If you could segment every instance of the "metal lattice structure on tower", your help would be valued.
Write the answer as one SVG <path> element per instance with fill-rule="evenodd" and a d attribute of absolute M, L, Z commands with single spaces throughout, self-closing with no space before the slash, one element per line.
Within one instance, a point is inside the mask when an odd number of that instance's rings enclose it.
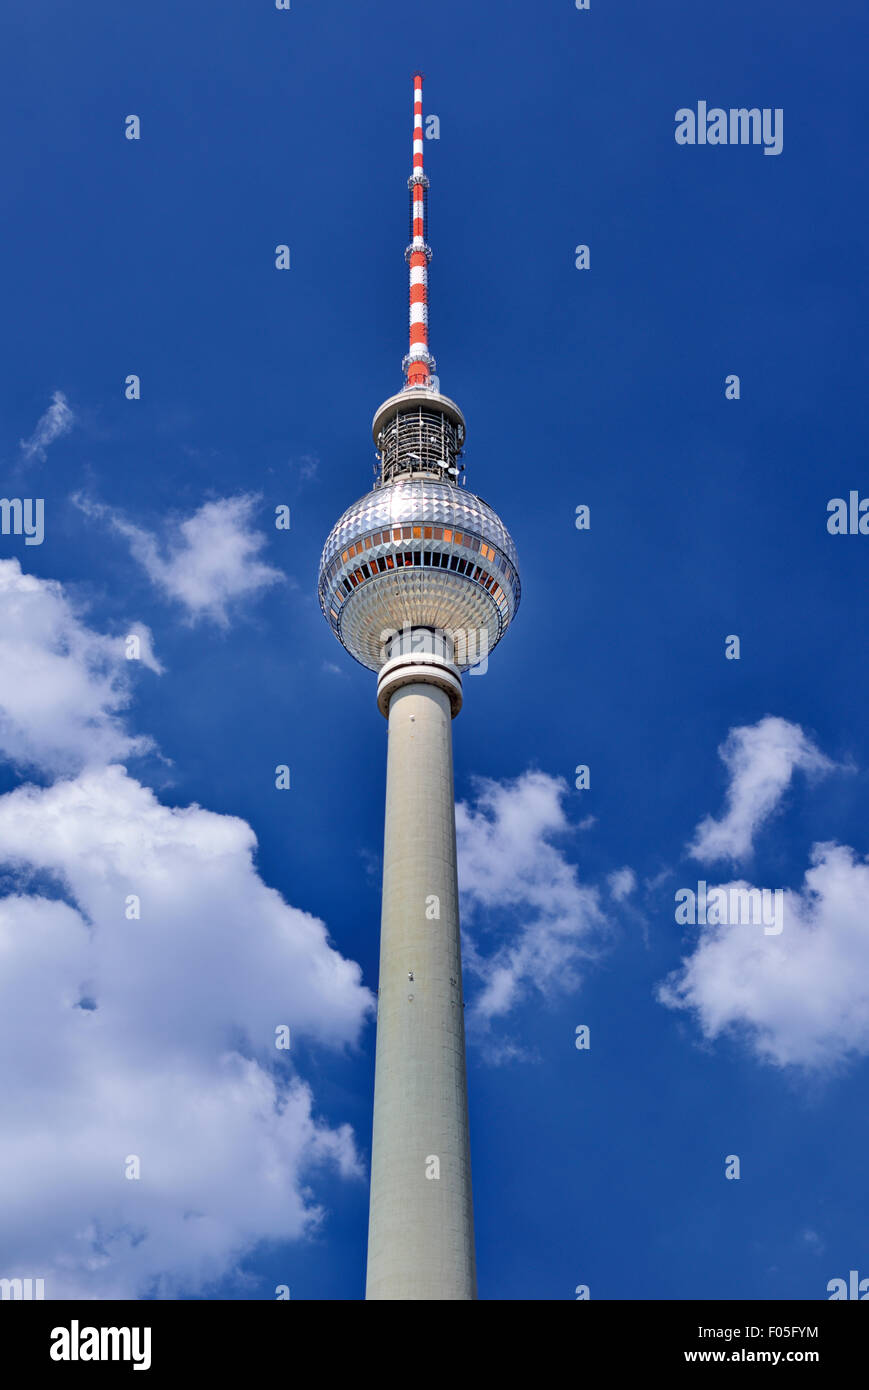
<path fill-rule="evenodd" d="M 476 1296 L 456 859 L 451 723 L 463 703 L 462 673 L 486 659 L 517 613 L 521 593 L 516 550 L 508 531 L 492 508 L 462 484 L 465 420 L 457 404 L 441 393 L 428 343 L 428 182 L 423 167 L 422 76 L 414 76 L 413 170 L 409 182 L 411 206 L 410 277 L 410 346 L 403 364 L 404 386 L 375 413 L 372 429 L 380 466 L 374 487 L 339 518 L 323 547 L 319 575 L 320 605 L 337 638 L 358 662 L 378 673 L 377 701 L 389 727 L 367 1299 L 468 1299 Z"/>

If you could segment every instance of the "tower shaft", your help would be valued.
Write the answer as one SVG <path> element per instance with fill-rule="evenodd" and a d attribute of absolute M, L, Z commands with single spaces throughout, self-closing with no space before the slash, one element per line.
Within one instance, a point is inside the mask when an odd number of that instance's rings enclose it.
<path fill-rule="evenodd" d="M 390 675 L 391 661 L 380 678 L 379 704 L 388 710 L 388 751 L 373 1139 L 366 1299 L 373 1300 L 459 1300 L 476 1298 L 476 1287 L 457 878 L 451 721 L 462 690 L 458 675 L 411 665 Z"/>

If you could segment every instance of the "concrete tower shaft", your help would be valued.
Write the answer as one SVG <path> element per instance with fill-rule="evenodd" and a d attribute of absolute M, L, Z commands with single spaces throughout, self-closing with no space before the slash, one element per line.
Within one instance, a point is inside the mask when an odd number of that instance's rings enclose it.
<path fill-rule="evenodd" d="M 408 683 L 383 692 L 386 669 L 379 685 L 388 702 L 388 748 L 380 970 L 366 1299 L 373 1300 L 473 1300 L 476 1290 L 456 857 L 451 722 L 454 703 L 447 689 L 407 670 Z"/>

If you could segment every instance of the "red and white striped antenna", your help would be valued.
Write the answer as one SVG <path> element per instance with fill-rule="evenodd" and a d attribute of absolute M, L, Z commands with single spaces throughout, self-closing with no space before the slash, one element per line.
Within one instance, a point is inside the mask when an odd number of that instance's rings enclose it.
<path fill-rule="evenodd" d="M 405 389 L 427 387 L 436 364 L 428 348 L 428 288 L 427 271 L 432 252 L 427 242 L 427 196 L 429 184 L 423 168 L 423 134 L 422 75 L 418 73 L 413 78 L 414 87 L 413 108 L 413 171 L 408 183 L 411 202 L 411 242 L 405 254 L 410 267 L 410 336 L 409 351 L 401 364 L 405 375 Z"/>

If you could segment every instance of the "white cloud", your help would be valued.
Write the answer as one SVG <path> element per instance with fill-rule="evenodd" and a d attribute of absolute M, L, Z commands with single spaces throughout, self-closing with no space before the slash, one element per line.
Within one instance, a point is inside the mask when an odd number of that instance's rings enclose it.
<path fill-rule="evenodd" d="M 729 773 L 726 812 L 720 819 L 708 816 L 698 825 L 687 851 L 695 858 L 707 861 L 723 860 L 740 861 L 751 855 L 755 834 L 776 810 L 797 769 L 811 775 L 823 775 L 837 767 L 807 737 L 800 726 L 775 716 L 766 716 L 755 725 L 733 728 L 718 752 Z"/>
<path fill-rule="evenodd" d="M 162 537 L 132 523 L 111 509 L 77 495 L 73 500 L 88 516 L 105 517 L 128 542 L 132 554 L 158 589 L 183 606 L 190 622 L 207 619 L 226 627 L 231 606 L 284 579 L 281 573 L 258 558 L 266 542 L 265 535 L 252 529 L 257 498 L 249 494 L 207 502 L 188 518 L 170 523 Z"/>
<path fill-rule="evenodd" d="M 98 635 L 82 623 L 58 583 L 24 574 L 17 559 L 0 561 L 0 752 L 16 764 L 61 773 L 75 771 L 91 762 L 105 762 L 142 753 L 152 747 L 150 739 L 128 735 L 120 716 L 130 702 L 130 663 L 125 661 L 122 639 Z"/>
<path fill-rule="evenodd" d="M 722 926 L 701 928 L 697 947 L 657 992 L 663 1005 L 691 1011 L 706 1038 L 713 1039 L 730 1030 L 744 1040 L 761 1060 L 777 1065 L 821 1070 L 869 1052 L 869 864 L 847 847 L 829 843 L 815 845 L 802 889 L 785 892 L 782 934 L 768 936 L 757 926 Z"/>
<path fill-rule="evenodd" d="M 57 439 L 71 430 L 75 419 L 74 413 L 70 407 L 63 392 L 57 390 L 53 395 L 51 404 L 40 418 L 30 439 L 20 441 L 20 447 L 26 459 L 37 458 L 44 461 L 46 455 L 46 449 Z"/>
<path fill-rule="evenodd" d="M 611 895 L 615 901 L 621 902 L 635 892 L 637 885 L 636 873 L 630 867 L 626 866 L 608 875 L 607 882 Z"/>
<path fill-rule="evenodd" d="M 0 900 L 0 1084 L 4 1110 L 0 1136 L 2 1277 L 44 1277 L 47 1297 L 130 1298 L 198 1293 L 234 1273 L 259 1242 L 302 1238 L 324 1219 L 312 1187 L 323 1164 L 348 1177 L 360 1172 L 351 1129 L 318 1119 L 312 1089 L 294 1069 L 299 1042 L 341 1049 L 356 1044 L 373 1002 L 356 966 L 332 948 L 323 922 L 289 905 L 260 879 L 254 864 L 255 836 L 245 821 L 194 807 L 170 807 L 108 759 L 139 744 L 122 729 L 124 639 L 103 637 L 82 626 L 58 584 L 22 575 L 17 562 L 0 563 L 0 731 L 5 752 L 51 769 L 73 763 L 78 774 L 44 789 L 26 784 L 0 798 L 0 854 L 10 894 Z M 290 1028 L 291 1051 L 277 1051 L 274 1031 L 282 1024 Z M 141 1159 L 140 1180 L 124 1177 L 129 1155 Z"/>
<path fill-rule="evenodd" d="M 156 656 L 153 641 L 153 634 L 148 626 L 140 622 L 131 623 L 124 638 L 124 659 L 139 659 L 143 665 L 158 675 L 165 673 L 165 669 Z M 128 657 L 127 653 L 129 638 L 134 637 L 138 640 L 138 657 Z"/>
<path fill-rule="evenodd" d="M 359 1171 L 351 1131 L 317 1123 L 310 1087 L 277 1063 L 293 1055 L 275 1049 L 275 1028 L 287 1024 L 294 1044 L 302 1038 L 336 1047 L 355 1042 L 372 1003 L 356 966 L 331 948 L 323 922 L 288 905 L 259 879 L 251 860 L 256 841 L 247 823 L 195 807 L 170 808 L 116 766 L 90 771 L 46 789 L 22 787 L 0 799 L 0 840 L 6 865 L 23 878 L 35 872 L 61 884 L 67 901 L 15 895 L 0 901 L 0 1090 L 5 1098 L 0 1156 L 4 1275 L 32 1271 L 45 1278 L 48 1297 L 139 1297 L 158 1281 L 164 1295 L 201 1290 L 203 1282 L 226 1275 L 258 1241 L 296 1238 L 315 1226 L 321 1214 L 308 1189 L 312 1170 L 326 1160 L 346 1174 Z M 124 1178 L 124 1161 L 132 1153 L 142 1159 L 141 1181 Z M 139 897 L 141 918 L 127 921 L 126 906 L 130 894 Z"/>
<path fill-rule="evenodd" d="M 483 1024 L 507 1012 L 533 988 L 544 994 L 575 989 L 579 983 L 578 964 L 596 954 L 597 938 L 606 925 L 596 889 L 579 883 L 576 869 L 552 840 L 571 828 L 561 804 L 568 791 L 565 781 L 540 772 L 527 772 L 512 782 L 478 781 L 474 806 L 459 802 L 456 808 L 459 880 L 466 934 L 466 965 L 484 984 L 470 1011 Z M 479 942 L 493 924 L 501 941 L 490 955 L 483 954 Z"/>
<path fill-rule="evenodd" d="M 318 476 L 320 459 L 316 455 L 304 454 L 294 461 L 297 469 L 300 482 L 307 482 L 315 480 Z"/>

